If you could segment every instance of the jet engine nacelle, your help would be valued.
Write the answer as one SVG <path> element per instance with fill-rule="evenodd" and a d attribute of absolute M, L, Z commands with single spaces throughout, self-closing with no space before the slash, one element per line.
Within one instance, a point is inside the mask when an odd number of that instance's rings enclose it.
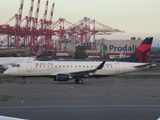
<path fill-rule="evenodd" d="M 55 82 L 56 81 L 68 81 L 69 79 L 69 75 L 65 74 L 57 74 Z"/>

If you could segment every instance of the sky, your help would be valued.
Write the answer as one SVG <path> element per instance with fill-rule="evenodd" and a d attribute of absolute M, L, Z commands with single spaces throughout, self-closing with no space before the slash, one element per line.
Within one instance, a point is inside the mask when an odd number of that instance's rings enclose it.
<path fill-rule="evenodd" d="M 153 45 L 155 46 L 159 46 L 160 42 L 160 0 L 49 0 L 48 15 L 50 11 L 53 1 L 55 4 L 54 13 L 53 17 L 53 21 L 55 21 L 59 19 L 59 18 L 63 18 L 72 23 L 76 23 L 77 22 L 85 17 L 89 18 L 94 19 L 99 22 L 110 27 L 125 31 L 125 33 L 112 33 L 112 35 L 101 36 L 106 38 L 107 39 L 129 39 L 133 37 L 144 39 L 146 37 L 154 37 L 154 40 Z M 0 14 L 1 16 L 0 20 L 0 24 L 4 24 L 5 23 L 12 17 L 17 13 L 20 5 L 20 0 L 0 0 Z M 28 15 L 30 7 L 30 1 L 32 0 L 24 0 L 23 18 Z M 43 18 L 45 7 L 46 0 L 41 0 L 39 18 Z M 34 6 L 33 16 L 34 16 L 36 7 L 37 5 L 37 0 L 33 0 L 35 1 Z M 15 22 L 14 20 L 9 23 L 10 24 L 14 24 Z M 49 15 L 47 18 L 49 19 Z"/>

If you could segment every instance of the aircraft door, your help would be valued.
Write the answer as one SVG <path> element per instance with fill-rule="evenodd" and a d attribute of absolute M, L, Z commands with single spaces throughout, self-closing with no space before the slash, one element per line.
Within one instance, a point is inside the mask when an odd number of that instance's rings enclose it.
<path fill-rule="evenodd" d="M 120 68 L 120 64 L 117 62 L 115 62 L 115 68 L 116 72 L 119 72 Z"/>
<path fill-rule="evenodd" d="M 30 72 L 32 71 L 32 62 L 27 62 L 27 71 Z"/>

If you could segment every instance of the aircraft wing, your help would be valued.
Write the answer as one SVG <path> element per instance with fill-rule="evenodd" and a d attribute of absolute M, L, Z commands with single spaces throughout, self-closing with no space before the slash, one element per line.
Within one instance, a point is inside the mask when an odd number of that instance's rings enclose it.
<path fill-rule="evenodd" d="M 136 65 L 133 67 L 139 68 L 143 67 L 147 67 L 148 65 L 149 68 L 156 67 L 156 64 L 153 64 L 150 63 L 141 65 Z"/>
<path fill-rule="evenodd" d="M 93 73 L 97 71 L 98 70 L 102 69 L 106 61 L 103 61 L 97 68 L 89 70 L 79 71 L 69 73 L 70 76 L 77 76 L 90 75 L 88 74 Z"/>
<path fill-rule="evenodd" d="M 81 76 L 90 75 L 88 74 L 93 73 L 97 71 L 98 70 L 102 69 L 106 61 L 103 61 L 97 68 L 88 70 L 79 70 L 78 72 L 78 70 L 74 72 L 70 72 L 66 71 L 65 73 L 65 71 L 61 73 L 56 73 L 59 74 L 67 74 L 73 77 L 76 76 Z"/>
<path fill-rule="evenodd" d="M 89 70 L 78 71 L 69 73 L 71 76 L 77 76 L 90 75 L 88 74 L 93 73 L 97 71 L 98 70 L 102 69 L 106 61 L 103 61 L 97 68 Z"/>

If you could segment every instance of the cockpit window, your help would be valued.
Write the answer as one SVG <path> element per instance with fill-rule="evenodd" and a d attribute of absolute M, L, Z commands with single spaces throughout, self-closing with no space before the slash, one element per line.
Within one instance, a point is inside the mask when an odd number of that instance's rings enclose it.
<path fill-rule="evenodd" d="M 20 65 L 18 64 L 13 64 L 12 67 L 20 67 Z"/>
<path fill-rule="evenodd" d="M 12 67 L 15 67 L 16 65 L 17 64 L 13 64 Z"/>

